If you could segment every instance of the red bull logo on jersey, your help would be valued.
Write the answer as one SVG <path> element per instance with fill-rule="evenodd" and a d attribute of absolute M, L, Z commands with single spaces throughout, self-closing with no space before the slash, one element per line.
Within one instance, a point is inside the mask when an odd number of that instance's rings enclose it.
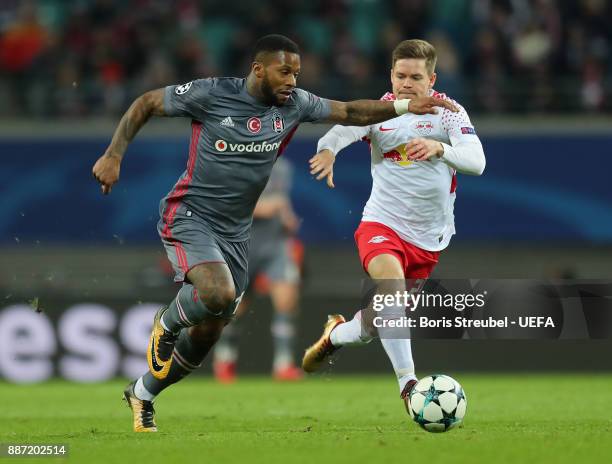
<path fill-rule="evenodd" d="M 248 153 L 253 152 L 257 153 L 260 152 L 269 152 L 277 150 L 280 148 L 281 142 L 269 143 L 265 141 L 257 143 L 253 142 L 247 144 L 241 143 L 234 143 L 228 142 L 220 139 L 215 142 L 215 149 L 219 152 L 226 152 L 229 148 L 230 152 L 244 152 Z"/>
<path fill-rule="evenodd" d="M 430 121 L 424 120 L 420 120 L 422 121 L 417 121 L 414 127 L 415 131 L 420 135 L 422 136 L 426 136 L 430 134 L 433 130 L 433 123 Z"/>
<path fill-rule="evenodd" d="M 406 149 L 406 144 L 403 144 L 383 154 L 383 158 L 401 166 L 406 167 L 412 164 L 413 162 L 407 158 Z"/>

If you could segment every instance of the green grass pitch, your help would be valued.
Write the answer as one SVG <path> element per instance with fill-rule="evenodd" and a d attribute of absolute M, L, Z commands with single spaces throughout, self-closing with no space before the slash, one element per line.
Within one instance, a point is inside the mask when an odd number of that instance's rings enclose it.
<path fill-rule="evenodd" d="M 156 404 L 159 434 L 133 434 L 130 412 L 120 399 L 125 382 L 84 385 L 56 381 L 38 385 L 18 386 L 0 383 L 0 443 L 68 443 L 68 458 L 0 459 L 5 462 L 154 463 L 194 462 L 215 463 L 409 463 L 558 463 L 612 462 L 612 375 L 459 375 L 455 378 L 464 386 L 468 400 L 467 414 L 463 427 L 443 434 L 430 434 L 417 427 L 404 412 L 393 376 L 351 377 L 330 375 L 318 376 L 296 384 L 279 384 L 263 378 L 245 378 L 230 386 L 219 385 L 207 378 L 192 378 L 174 386 L 162 394 Z"/>

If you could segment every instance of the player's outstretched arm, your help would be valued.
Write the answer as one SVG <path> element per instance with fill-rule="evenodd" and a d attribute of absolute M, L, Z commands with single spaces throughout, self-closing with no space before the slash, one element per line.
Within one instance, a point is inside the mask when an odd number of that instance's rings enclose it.
<path fill-rule="evenodd" d="M 162 88 L 147 92 L 136 99 L 122 117 L 113 135 L 111 142 L 105 152 L 97 161 L 94 166 L 92 171 L 94 176 L 102 186 L 102 192 L 106 194 L 110 193 L 112 186 L 119 180 L 120 164 L 129 144 L 138 132 L 145 124 L 152 115 L 164 116 L 164 94 L 165 90 Z"/>
<path fill-rule="evenodd" d="M 455 112 L 459 111 L 458 107 L 448 100 L 427 96 L 410 99 L 396 100 L 392 102 L 376 100 L 358 100 L 347 102 L 343 102 L 330 100 L 330 107 L 331 111 L 326 121 L 333 122 L 343 125 L 352 125 L 361 126 L 379 123 L 409 112 L 415 114 L 437 114 L 437 106 Z"/>
<path fill-rule="evenodd" d="M 369 126 L 346 126 L 336 125 L 331 129 L 318 141 L 317 152 L 309 161 L 311 175 L 317 175 L 316 180 L 321 180 L 327 177 L 327 185 L 331 188 L 335 187 L 333 180 L 333 167 L 337 153 L 351 144 L 366 137 L 370 130 Z"/>

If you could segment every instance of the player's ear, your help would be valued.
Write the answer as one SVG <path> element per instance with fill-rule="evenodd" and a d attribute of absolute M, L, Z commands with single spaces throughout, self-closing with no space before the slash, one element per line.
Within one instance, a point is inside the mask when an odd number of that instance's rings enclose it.
<path fill-rule="evenodd" d="M 430 89 L 434 87 L 437 77 L 437 75 L 434 71 L 430 77 L 430 81 L 429 85 Z"/>
<path fill-rule="evenodd" d="M 263 78 L 265 73 L 264 69 L 265 67 L 263 63 L 258 61 L 254 61 L 252 64 L 251 72 L 258 78 Z"/>

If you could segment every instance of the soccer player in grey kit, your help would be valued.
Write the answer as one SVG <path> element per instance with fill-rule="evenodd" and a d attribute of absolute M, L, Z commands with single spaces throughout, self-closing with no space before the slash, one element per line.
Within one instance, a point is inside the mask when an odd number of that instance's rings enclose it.
<path fill-rule="evenodd" d="M 420 114 L 435 113 L 437 106 L 457 111 L 450 102 L 432 97 L 420 97 L 392 102 L 376 100 L 342 102 L 324 99 L 296 87 L 296 82 L 300 69 L 299 47 L 287 37 L 268 34 L 255 44 L 250 74 L 245 78 L 208 78 L 150 91 L 137 98 L 121 119 L 109 146 L 93 167 L 93 175 L 101 183 L 103 194 L 108 194 L 119 178 L 120 164 L 129 143 L 152 115 L 192 118 L 192 130 L 187 167 L 172 190 L 161 202 L 158 230 L 176 274 L 175 281 L 184 283 L 175 299 L 156 313 L 147 354 L 149 372 L 127 386 L 124 396 L 133 413 L 133 426 L 135 432 L 156 432 L 153 401 L 162 390 L 183 378 L 199 366 L 233 315 L 247 285 L 247 263 L 249 235 L 254 207 L 266 184 L 275 160 L 281 155 L 301 122 L 327 122 L 348 125 L 368 125 L 384 121 L 408 112 Z"/>

